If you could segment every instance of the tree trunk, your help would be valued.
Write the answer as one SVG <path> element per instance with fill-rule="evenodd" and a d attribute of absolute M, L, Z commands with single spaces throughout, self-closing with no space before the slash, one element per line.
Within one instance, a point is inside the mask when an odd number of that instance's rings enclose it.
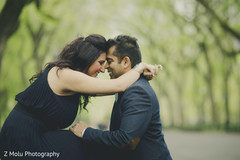
<path fill-rule="evenodd" d="M 240 98 L 239 99 L 239 103 L 238 101 L 239 109 L 239 117 L 238 115 L 239 119 L 239 127 L 238 125 L 240 131 Z M 239 98 L 240 96 L 240 84 L 238 84 L 238 90 Z M 240 77 L 239 75 L 238 82 L 240 82 Z"/>
<path fill-rule="evenodd" d="M 204 126 L 205 122 L 205 113 L 204 104 L 207 98 L 207 94 L 202 95 L 201 87 L 198 83 L 198 81 L 194 81 L 194 91 L 198 92 L 199 94 L 194 95 L 194 103 L 196 104 L 198 112 L 198 124 L 199 128 L 202 128 Z M 196 79 L 197 80 L 199 76 L 203 76 L 200 74 L 202 74 L 199 69 L 196 63 L 193 63 L 194 73 L 194 79 Z M 198 95 L 200 94 L 201 96 Z"/>
<path fill-rule="evenodd" d="M 177 100 L 178 106 L 180 117 L 180 123 L 181 127 L 184 127 L 185 125 L 185 116 L 184 112 L 185 113 L 183 101 L 183 95 L 182 97 L 183 93 L 183 86 L 184 86 L 183 82 L 182 77 L 179 77 L 179 79 L 177 79 L 175 85 L 176 83 L 177 95 Z"/>
<path fill-rule="evenodd" d="M 224 75 L 224 92 L 223 90 L 224 96 L 224 100 L 225 104 L 224 102 L 225 108 L 225 114 L 226 118 L 225 123 L 225 130 L 228 132 L 230 128 L 230 119 L 229 104 L 229 99 L 228 84 L 229 76 L 230 72 L 226 72 Z"/>
<path fill-rule="evenodd" d="M 225 117 L 225 130 L 228 132 L 230 129 L 230 119 L 229 102 L 229 77 L 232 71 L 232 67 L 231 60 L 234 59 L 235 56 L 228 56 L 233 54 L 231 53 L 235 53 L 237 52 L 230 52 L 225 49 L 224 48 L 221 42 L 221 37 L 220 39 L 214 31 L 211 25 L 207 27 L 208 28 L 210 32 L 213 36 L 215 40 L 216 44 L 220 50 L 223 56 L 223 62 L 224 70 L 222 74 L 223 76 L 223 93 L 224 99 Z M 234 54 L 232 55 L 237 55 L 235 54 Z M 233 51 L 233 49 L 231 50 Z"/>
<path fill-rule="evenodd" d="M 207 0 L 196 0 L 201 4 L 202 4 L 209 13 L 217 20 L 220 25 L 225 31 L 229 33 L 234 37 L 239 40 L 240 40 L 240 34 L 236 29 L 235 31 L 232 27 L 231 28 L 227 22 L 220 18 L 219 14 L 218 16 L 217 14 L 209 5 L 206 1 Z"/>
<path fill-rule="evenodd" d="M 214 96 L 213 89 L 213 79 L 212 81 L 213 73 L 211 64 L 207 51 L 206 46 L 204 42 L 203 41 L 200 45 L 201 50 L 203 51 L 204 55 L 207 65 L 208 69 L 208 73 L 206 74 L 205 78 L 208 88 L 208 90 L 210 98 L 212 114 L 212 122 L 214 127 L 218 127 L 218 117 L 216 112 L 216 108 Z"/>
<path fill-rule="evenodd" d="M 21 13 L 24 6 L 33 1 L 34 0 L 6 0 L 6 2 L 0 14 L 0 75 L 1 77 L 2 66 L 2 62 L 4 54 L 4 52 L 6 48 L 8 39 L 11 37 L 18 28 L 20 23 L 19 21 L 19 17 Z M 5 88 L 1 88 L 0 91 L 1 96 L 0 97 L 0 110 L 3 116 L 7 109 L 7 105 L 8 97 L 7 91 Z M 0 120 L 1 122 L 1 120 L 6 117 L 1 117 Z M 0 121 L 0 125 L 2 124 Z"/>
<path fill-rule="evenodd" d="M 36 62 L 36 70 L 39 72 L 42 68 L 43 63 L 43 59 L 40 55 L 38 49 L 39 51 L 40 44 L 43 37 L 45 33 L 45 30 L 43 22 L 41 25 L 40 25 L 38 30 L 36 31 L 35 32 L 29 22 L 27 25 L 27 26 L 30 32 L 31 36 L 32 39 L 34 44 L 33 45 L 33 55 L 32 53 L 33 58 Z"/>
<path fill-rule="evenodd" d="M 231 58 L 229 58 L 225 56 L 224 57 L 224 63 L 222 64 L 225 64 L 224 74 L 222 75 L 224 75 L 223 82 L 223 89 L 224 89 L 223 91 L 224 95 L 225 117 L 226 117 L 225 122 L 225 130 L 228 132 L 230 129 L 230 116 L 229 99 L 229 77 L 232 71 Z"/>
<path fill-rule="evenodd" d="M 169 95 L 167 91 L 163 89 L 163 91 L 161 88 L 160 92 L 162 92 L 164 96 L 165 96 L 168 101 L 167 100 L 168 104 L 169 115 L 170 123 L 170 127 L 175 127 L 175 120 L 173 103 L 170 96 Z"/>
<path fill-rule="evenodd" d="M 24 7 L 24 6 L 33 1 L 34 0 L 7 0 L 0 14 L 0 76 L 1 74 L 1 68 L 2 60 L 7 43 L 8 38 L 18 29 L 20 23 L 19 21 L 19 17 L 21 12 Z"/>
<path fill-rule="evenodd" d="M 3 123 L 3 120 L 5 120 L 7 116 L 6 112 L 7 108 L 8 93 L 8 92 L 6 88 L 2 89 L 0 91 L 0 111 L 1 115 L 0 120 L 0 130 L 1 132 L 1 127 Z"/>
<path fill-rule="evenodd" d="M 240 80 L 240 74 L 238 73 L 237 72 L 236 79 L 237 83 L 238 97 L 240 97 L 240 82 L 239 84 Z M 240 98 L 238 98 L 238 129 L 240 132 Z M 238 71 L 239 66 L 237 69 Z"/>

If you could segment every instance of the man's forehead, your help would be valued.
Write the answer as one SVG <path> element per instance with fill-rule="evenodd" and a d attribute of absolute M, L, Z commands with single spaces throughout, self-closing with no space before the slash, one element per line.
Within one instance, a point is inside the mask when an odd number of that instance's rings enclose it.
<path fill-rule="evenodd" d="M 109 49 L 107 53 L 107 57 L 111 57 L 114 56 L 115 48 L 115 46 L 114 46 L 110 48 Z"/>
<path fill-rule="evenodd" d="M 115 44 L 114 46 L 110 47 L 107 53 L 107 55 L 110 55 L 114 53 L 116 48 Z"/>

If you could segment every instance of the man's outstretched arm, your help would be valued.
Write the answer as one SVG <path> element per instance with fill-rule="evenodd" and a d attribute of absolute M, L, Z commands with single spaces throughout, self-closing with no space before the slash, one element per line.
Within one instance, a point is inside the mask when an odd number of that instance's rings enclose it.
<path fill-rule="evenodd" d="M 86 142 L 99 144 L 105 146 L 117 148 L 122 149 L 127 149 L 134 150 L 137 146 L 141 138 L 146 131 L 152 116 L 152 105 L 149 97 L 144 90 L 140 87 L 133 87 L 124 93 L 124 97 L 122 104 L 122 113 L 121 124 L 119 129 L 114 131 L 103 131 L 96 129 L 91 128 L 82 122 L 80 122 L 70 129 L 75 134 L 80 137 Z M 84 132 L 83 138 L 82 135 L 83 130 Z"/>

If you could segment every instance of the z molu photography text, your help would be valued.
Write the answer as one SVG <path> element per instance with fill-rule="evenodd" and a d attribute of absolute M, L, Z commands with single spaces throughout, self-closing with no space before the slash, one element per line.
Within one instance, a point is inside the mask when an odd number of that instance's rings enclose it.
<path fill-rule="evenodd" d="M 4 151 L 4 157 L 16 157 L 14 158 L 21 157 L 33 157 L 37 158 L 35 157 L 42 158 L 57 158 L 61 155 L 60 154 L 59 152 L 53 152 L 55 151 L 49 152 L 45 152 L 29 151 L 22 151 L 24 152 L 18 151 Z"/>

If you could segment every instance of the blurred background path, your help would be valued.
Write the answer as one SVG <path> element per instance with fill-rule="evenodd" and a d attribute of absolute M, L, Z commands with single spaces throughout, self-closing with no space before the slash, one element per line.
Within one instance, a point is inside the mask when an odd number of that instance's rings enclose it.
<path fill-rule="evenodd" d="M 173 160 L 240 160 L 240 134 L 230 133 L 207 132 L 192 132 L 178 131 L 168 130 L 164 132 L 166 142 L 170 150 Z"/>

